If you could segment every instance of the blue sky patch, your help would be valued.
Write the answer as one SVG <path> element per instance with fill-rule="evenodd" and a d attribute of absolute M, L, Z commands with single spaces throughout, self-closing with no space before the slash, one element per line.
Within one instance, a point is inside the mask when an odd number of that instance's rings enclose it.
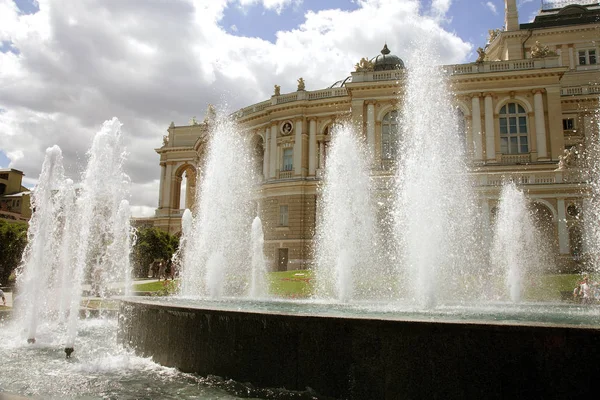
<path fill-rule="evenodd" d="M 300 25 L 305 22 L 305 14 L 307 10 L 311 10 L 315 12 L 327 9 L 339 9 L 348 11 L 360 8 L 355 2 L 347 0 L 331 0 L 327 1 L 317 0 L 305 0 L 299 5 L 294 5 L 284 8 L 280 15 L 274 10 L 267 10 L 260 4 L 256 4 L 241 9 L 237 4 L 230 4 L 225 10 L 222 19 L 219 24 L 223 29 L 232 35 L 250 37 L 258 37 L 271 42 L 275 44 L 276 38 L 277 31 L 288 31 L 296 28 Z"/>

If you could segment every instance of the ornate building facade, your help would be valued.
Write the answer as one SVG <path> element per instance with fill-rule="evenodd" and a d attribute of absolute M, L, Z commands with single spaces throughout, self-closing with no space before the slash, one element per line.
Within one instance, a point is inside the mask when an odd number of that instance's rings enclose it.
<path fill-rule="evenodd" d="M 473 63 L 447 66 L 455 96 L 456 107 L 463 123 L 465 144 L 484 213 L 491 220 L 494 215 L 503 178 L 510 177 L 525 188 L 539 222 L 554 245 L 559 265 L 571 266 L 580 259 L 582 230 L 580 214 L 589 178 L 575 160 L 597 134 L 600 90 L 600 7 L 598 3 L 577 5 L 572 1 L 546 2 L 533 22 L 519 24 L 516 0 L 505 0 L 505 29 L 490 31 L 489 43 L 479 50 L 479 59 Z M 278 85 L 270 99 L 241 109 L 233 115 L 246 135 L 251 135 L 260 163 L 257 168 L 263 178 L 258 193 L 265 232 L 265 252 L 273 270 L 300 269 L 310 267 L 318 204 L 318 188 L 327 164 L 327 154 L 332 126 L 341 121 L 351 122 L 363 135 L 366 145 L 374 156 L 372 174 L 381 187 L 393 177 L 398 135 L 401 131 L 398 118 L 405 80 L 405 64 L 385 46 L 380 55 L 370 60 L 362 58 L 349 78 L 325 89 L 307 92 L 300 77 L 297 92 L 281 94 Z M 161 175 L 159 200 L 153 224 L 173 233 L 180 231 L 181 216 L 185 208 L 192 208 L 198 169 L 201 162 L 213 111 L 209 109 L 206 120 L 185 126 L 170 125 L 162 147 L 155 150 L 160 156 Z M 185 207 L 180 207 L 183 178 L 187 178 Z M 385 188 L 378 194 L 385 197 Z"/>

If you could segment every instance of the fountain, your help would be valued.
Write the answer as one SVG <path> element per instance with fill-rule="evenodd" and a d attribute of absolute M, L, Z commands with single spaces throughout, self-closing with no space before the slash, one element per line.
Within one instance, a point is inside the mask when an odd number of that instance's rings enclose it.
<path fill-rule="evenodd" d="M 382 289 L 368 283 L 372 280 L 371 261 L 375 259 L 378 249 L 373 240 L 375 236 L 375 224 L 374 207 L 371 199 L 370 178 L 364 150 L 361 148 L 360 141 L 350 126 L 340 126 L 333 130 L 331 150 L 329 156 L 322 194 L 322 212 L 317 234 L 316 279 L 318 283 L 315 296 L 323 298 L 333 298 L 341 302 L 346 302 L 353 299 L 367 296 L 366 292 L 370 290 L 372 297 Z M 361 284 L 363 293 L 359 293 Z"/>
<path fill-rule="evenodd" d="M 542 305 L 523 301 L 524 274 L 538 272 L 530 256 L 535 257 L 541 242 L 534 241 L 523 194 L 510 185 L 505 188 L 496 219 L 495 244 L 514 255 L 505 259 L 490 258 L 491 228 L 475 195 L 454 107 L 448 92 L 446 74 L 437 67 L 426 43 L 410 61 L 400 123 L 404 127 L 399 144 L 397 174 L 391 186 L 391 218 L 381 220 L 379 212 L 387 206 L 374 195 L 376 180 L 369 172 L 368 156 L 351 124 L 333 128 L 321 194 L 319 221 L 316 236 L 315 295 L 311 299 L 291 301 L 261 299 L 252 289 L 248 298 L 247 283 L 236 274 L 249 276 L 251 288 L 257 264 L 237 258 L 246 255 L 251 214 L 239 197 L 253 192 L 251 176 L 237 176 L 228 169 L 233 156 L 245 163 L 246 144 L 234 134 L 234 126 L 222 123 L 213 133 L 198 202 L 197 216 L 184 218 L 183 295 L 163 300 L 126 298 L 121 306 L 120 340 L 143 356 L 152 356 L 158 363 L 203 375 L 218 374 L 264 387 L 311 388 L 326 396 L 361 398 L 444 397 L 512 397 L 553 393 L 589 378 L 590 370 L 576 361 L 597 343 L 600 314 L 593 309 L 560 303 Z M 258 260 L 263 256 L 257 237 L 261 223 L 255 218 L 252 240 Z M 172 345 L 165 345 L 146 334 L 150 329 L 160 337 L 169 337 Z M 383 227 L 393 226 L 387 236 L 381 233 Z M 529 254 L 517 260 L 527 248 Z"/>
<path fill-rule="evenodd" d="M 47 149 L 38 184 L 33 195 L 32 204 L 35 209 L 28 232 L 28 242 L 19 271 L 17 285 L 19 295 L 16 310 L 20 325 L 26 327 L 27 343 L 35 343 L 40 325 L 54 335 L 64 335 L 67 359 L 73 354 L 78 325 L 83 281 L 91 279 L 93 289 L 99 297 L 106 298 L 111 283 L 122 282 L 130 286 L 129 258 L 131 234 L 129 204 L 123 198 L 127 196 L 128 177 L 121 172 L 124 153 L 120 141 L 120 122 L 115 118 L 104 123 L 102 130 L 95 136 L 80 189 L 76 191 L 71 180 L 66 178 L 62 160 L 62 153 L 58 145 Z"/>
<path fill-rule="evenodd" d="M 527 201 L 524 193 L 517 188 L 514 182 L 505 183 L 501 193 L 499 208 L 496 218 L 494 240 L 492 248 L 493 263 L 496 267 L 499 275 L 504 275 L 507 291 L 512 302 L 519 302 L 522 298 L 523 282 L 526 276 L 533 278 L 543 270 L 540 264 L 550 261 L 544 255 L 547 251 L 538 234 L 527 206 Z"/>
<path fill-rule="evenodd" d="M 208 295 L 213 298 L 219 298 L 223 296 L 242 296 L 247 293 L 249 282 L 238 278 L 251 276 L 251 266 L 248 262 L 248 256 L 251 252 L 249 239 L 251 223 L 250 211 L 252 204 L 247 194 L 252 192 L 252 183 L 255 182 L 249 146 L 244 137 L 239 135 L 232 121 L 223 117 L 216 120 L 210 136 L 208 153 L 206 164 L 202 169 L 203 183 L 197 194 L 198 215 L 194 217 L 186 237 L 187 245 L 181 255 L 182 267 L 181 275 L 182 279 L 181 293 L 186 296 Z"/>
<path fill-rule="evenodd" d="M 116 395 L 184 398 L 220 396 L 227 380 L 194 377 L 190 372 L 209 377 L 215 374 L 251 384 L 230 383 L 244 396 L 273 396 L 257 388 L 265 387 L 304 390 L 308 399 L 326 395 L 342 398 L 468 397 L 547 397 L 588 384 L 600 367 L 580 362 L 596 355 L 600 314 L 595 309 L 566 304 L 539 305 L 523 301 L 524 270 L 534 263 L 521 264 L 524 252 L 540 246 L 534 241 L 523 194 L 512 185 L 505 186 L 496 218 L 495 246 L 508 252 L 506 259 L 488 259 L 485 225 L 472 186 L 444 73 L 433 67 L 433 55 L 422 50 L 411 59 L 401 121 L 403 129 L 393 184 L 389 244 L 382 237 L 372 174 L 359 136 L 349 124 L 334 128 L 323 187 L 315 275 L 318 281 L 314 298 L 297 301 L 266 299 L 264 240 L 261 219 L 253 214 L 255 179 L 247 142 L 231 121 L 221 117 L 211 133 L 206 163 L 199 168 L 202 185 L 196 196 L 197 210 L 183 212 L 181 245 L 175 261 L 181 264 L 181 295 L 167 298 L 123 298 L 115 339 L 116 321 L 80 321 L 77 313 L 83 281 L 91 279 L 99 295 L 106 295 L 113 278 L 128 282 L 129 216 L 118 131 L 121 125 L 115 120 L 108 122 L 94 141 L 81 192 L 76 195 L 72 182 L 64 179 L 59 149 L 49 149 L 35 201 L 36 213 L 19 283 L 24 320 L 18 327 L 0 331 L 10 339 L 23 326 L 32 347 L 3 339 L 1 348 L 4 360 L 15 347 L 28 354 L 9 367 L 22 374 L 28 363 L 50 362 L 61 378 L 27 375 L 29 390 L 11 382 L 9 389 L 37 396 L 57 381 L 64 386 L 67 379 L 82 384 L 91 374 L 98 382 L 82 395 L 108 397 Z M 57 364 L 50 349 L 62 344 L 70 358 L 77 338 L 84 344 L 72 363 Z M 51 306 L 47 289 L 70 288 L 70 294 L 59 293 L 61 311 L 55 316 L 41 311 Z M 508 295 L 489 296 L 488 289 L 507 276 Z M 432 90 L 439 94 L 434 101 L 425 101 Z M 76 210 L 72 219 L 63 212 L 70 207 Z M 126 349 L 115 347 L 117 339 Z"/>

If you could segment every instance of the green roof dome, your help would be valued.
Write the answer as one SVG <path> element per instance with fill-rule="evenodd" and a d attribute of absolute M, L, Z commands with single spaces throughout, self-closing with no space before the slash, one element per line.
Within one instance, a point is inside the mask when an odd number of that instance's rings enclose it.
<path fill-rule="evenodd" d="M 396 70 L 405 69 L 404 63 L 398 56 L 392 55 L 386 43 L 381 51 L 381 54 L 376 57 L 373 61 L 375 71 Z"/>

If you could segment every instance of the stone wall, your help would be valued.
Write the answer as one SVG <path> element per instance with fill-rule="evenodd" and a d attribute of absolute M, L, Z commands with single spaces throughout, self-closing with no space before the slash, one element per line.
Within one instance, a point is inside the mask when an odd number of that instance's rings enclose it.
<path fill-rule="evenodd" d="M 597 397 L 597 378 L 600 372 L 600 332 L 599 328 L 485 323 L 448 323 L 356 318 L 342 318 L 199 309 L 125 301 L 121 305 L 119 324 L 119 340 L 138 354 L 161 364 L 203 376 L 216 375 L 241 382 L 251 382 L 254 386 L 305 390 L 308 386 L 323 396 L 348 399 L 510 399 L 589 398 L 592 393 Z"/>

